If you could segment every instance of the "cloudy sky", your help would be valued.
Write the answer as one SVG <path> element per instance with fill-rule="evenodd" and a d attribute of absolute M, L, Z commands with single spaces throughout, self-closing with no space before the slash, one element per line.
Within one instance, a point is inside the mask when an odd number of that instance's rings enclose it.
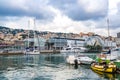
<path fill-rule="evenodd" d="M 26 29 L 35 29 L 41 31 L 63 32 L 68 33 L 68 32 L 77 33 L 83 32 L 87 33 L 88 32 L 92 32 L 96 33 L 100 35 L 106 36 L 108 35 L 107 26 L 107 19 L 109 19 L 110 35 L 112 36 L 116 36 L 117 33 L 120 32 L 120 0 L 0 0 L 0 25 L 2 26 L 6 26 L 11 28 L 15 28 L 21 29 L 19 28 Z M 34 28 L 33 26 L 34 18 L 35 20 L 36 25 Z M 30 25 L 28 28 L 28 21 L 30 21 Z"/>

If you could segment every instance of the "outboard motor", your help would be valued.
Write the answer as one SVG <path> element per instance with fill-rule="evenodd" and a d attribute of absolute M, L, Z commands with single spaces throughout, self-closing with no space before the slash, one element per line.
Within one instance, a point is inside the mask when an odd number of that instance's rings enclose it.
<path fill-rule="evenodd" d="M 78 60 L 76 58 L 74 61 L 75 65 L 74 68 L 77 69 L 78 67 Z"/>

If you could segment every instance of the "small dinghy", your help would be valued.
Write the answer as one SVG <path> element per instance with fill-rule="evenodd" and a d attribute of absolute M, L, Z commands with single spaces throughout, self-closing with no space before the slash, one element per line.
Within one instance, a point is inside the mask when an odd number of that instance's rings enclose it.
<path fill-rule="evenodd" d="M 91 65 L 91 69 L 95 71 L 105 72 L 109 73 L 113 73 L 116 72 L 116 65 L 113 63 L 106 64 L 105 62 L 103 63 L 92 63 Z"/>

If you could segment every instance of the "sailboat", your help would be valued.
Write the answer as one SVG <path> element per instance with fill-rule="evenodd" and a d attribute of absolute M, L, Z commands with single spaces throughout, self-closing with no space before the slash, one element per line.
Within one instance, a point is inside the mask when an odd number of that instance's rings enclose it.
<path fill-rule="evenodd" d="M 37 48 L 36 46 L 35 48 L 35 39 L 36 35 L 34 30 L 33 34 L 34 32 L 34 38 L 33 36 L 34 40 L 34 44 L 33 47 L 30 47 L 29 44 L 29 30 L 28 32 L 28 46 L 25 51 L 24 54 L 40 54 L 40 52 Z M 35 26 L 35 19 L 34 21 L 34 28 Z M 28 27 L 30 23 L 31 22 L 28 22 Z M 38 42 L 39 42 L 39 41 L 38 40 Z"/>
<path fill-rule="evenodd" d="M 97 57 L 97 58 L 101 58 L 103 60 L 108 60 L 113 61 L 117 59 L 118 57 L 115 53 L 115 51 L 111 50 L 111 48 L 108 49 L 110 50 L 104 53 L 99 54 Z M 109 19 L 107 17 L 107 21 L 108 31 L 108 40 L 110 40 L 109 37 L 110 37 L 109 24 Z M 108 44 L 108 43 L 107 42 L 107 44 Z M 111 44 L 111 46 L 112 46 L 112 45 Z"/>

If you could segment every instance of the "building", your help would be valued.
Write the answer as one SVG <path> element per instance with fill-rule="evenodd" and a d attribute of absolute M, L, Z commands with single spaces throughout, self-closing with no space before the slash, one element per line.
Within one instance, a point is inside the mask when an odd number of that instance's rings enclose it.
<path fill-rule="evenodd" d="M 5 35 L 1 32 L 0 33 L 0 39 L 4 39 Z"/>
<path fill-rule="evenodd" d="M 120 46 L 120 38 L 116 38 L 116 44 L 119 48 Z"/>
<path fill-rule="evenodd" d="M 47 49 L 50 50 L 61 50 L 64 48 L 62 47 L 72 46 L 70 47 L 74 46 L 83 47 L 85 43 L 85 40 L 83 39 L 78 39 L 64 38 L 57 37 L 53 37 L 49 39 L 48 39 L 46 43 Z"/>
<path fill-rule="evenodd" d="M 106 48 L 114 48 L 118 45 L 115 44 L 117 43 L 112 41 L 106 40 L 105 39 L 103 44 L 105 49 Z"/>
<path fill-rule="evenodd" d="M 120 38 L 120 32 L 118 33 L 117 34 L 117 38 Z"/>
<path fill-rule="evenodd" d="M 46 42 L 46 49 L 51 50 L 58 50 L 62 49 L 62 47 L 67 45 L 67 39 L 65 38 L 53 37 L 51 38 L 49 38 Z"/>
<path fill-rule="evenodd" d="M 117 34 L 117 38 L 115 40 L 118 47 L 120 47 L 120 32 L 118 33 Z"/>
<path fill-rule="evenodd" d="M 35 46 L 39 48 L 41 50 L 45 50 L 45 46 L 46 40 L 44 38 L 38 37 L 40 38 L 33 38 L 25 39 L 24 42 L 25 48 L 28 47 L 35 47 Z"/>
<path fill-rule="evenodd" d="M 97 36 L 89 36 L 89 37 L 86 41 L 86 45 L 93 45 L 91 46 L 99 45 L 103 47 L 101 48 L 108 48 L 106 49 L 111 48 L 117 47 L 116 46 L 116 42 L 111 40 L 105 39 L 104 40 L 99 36 L 95 35 Z"/>

